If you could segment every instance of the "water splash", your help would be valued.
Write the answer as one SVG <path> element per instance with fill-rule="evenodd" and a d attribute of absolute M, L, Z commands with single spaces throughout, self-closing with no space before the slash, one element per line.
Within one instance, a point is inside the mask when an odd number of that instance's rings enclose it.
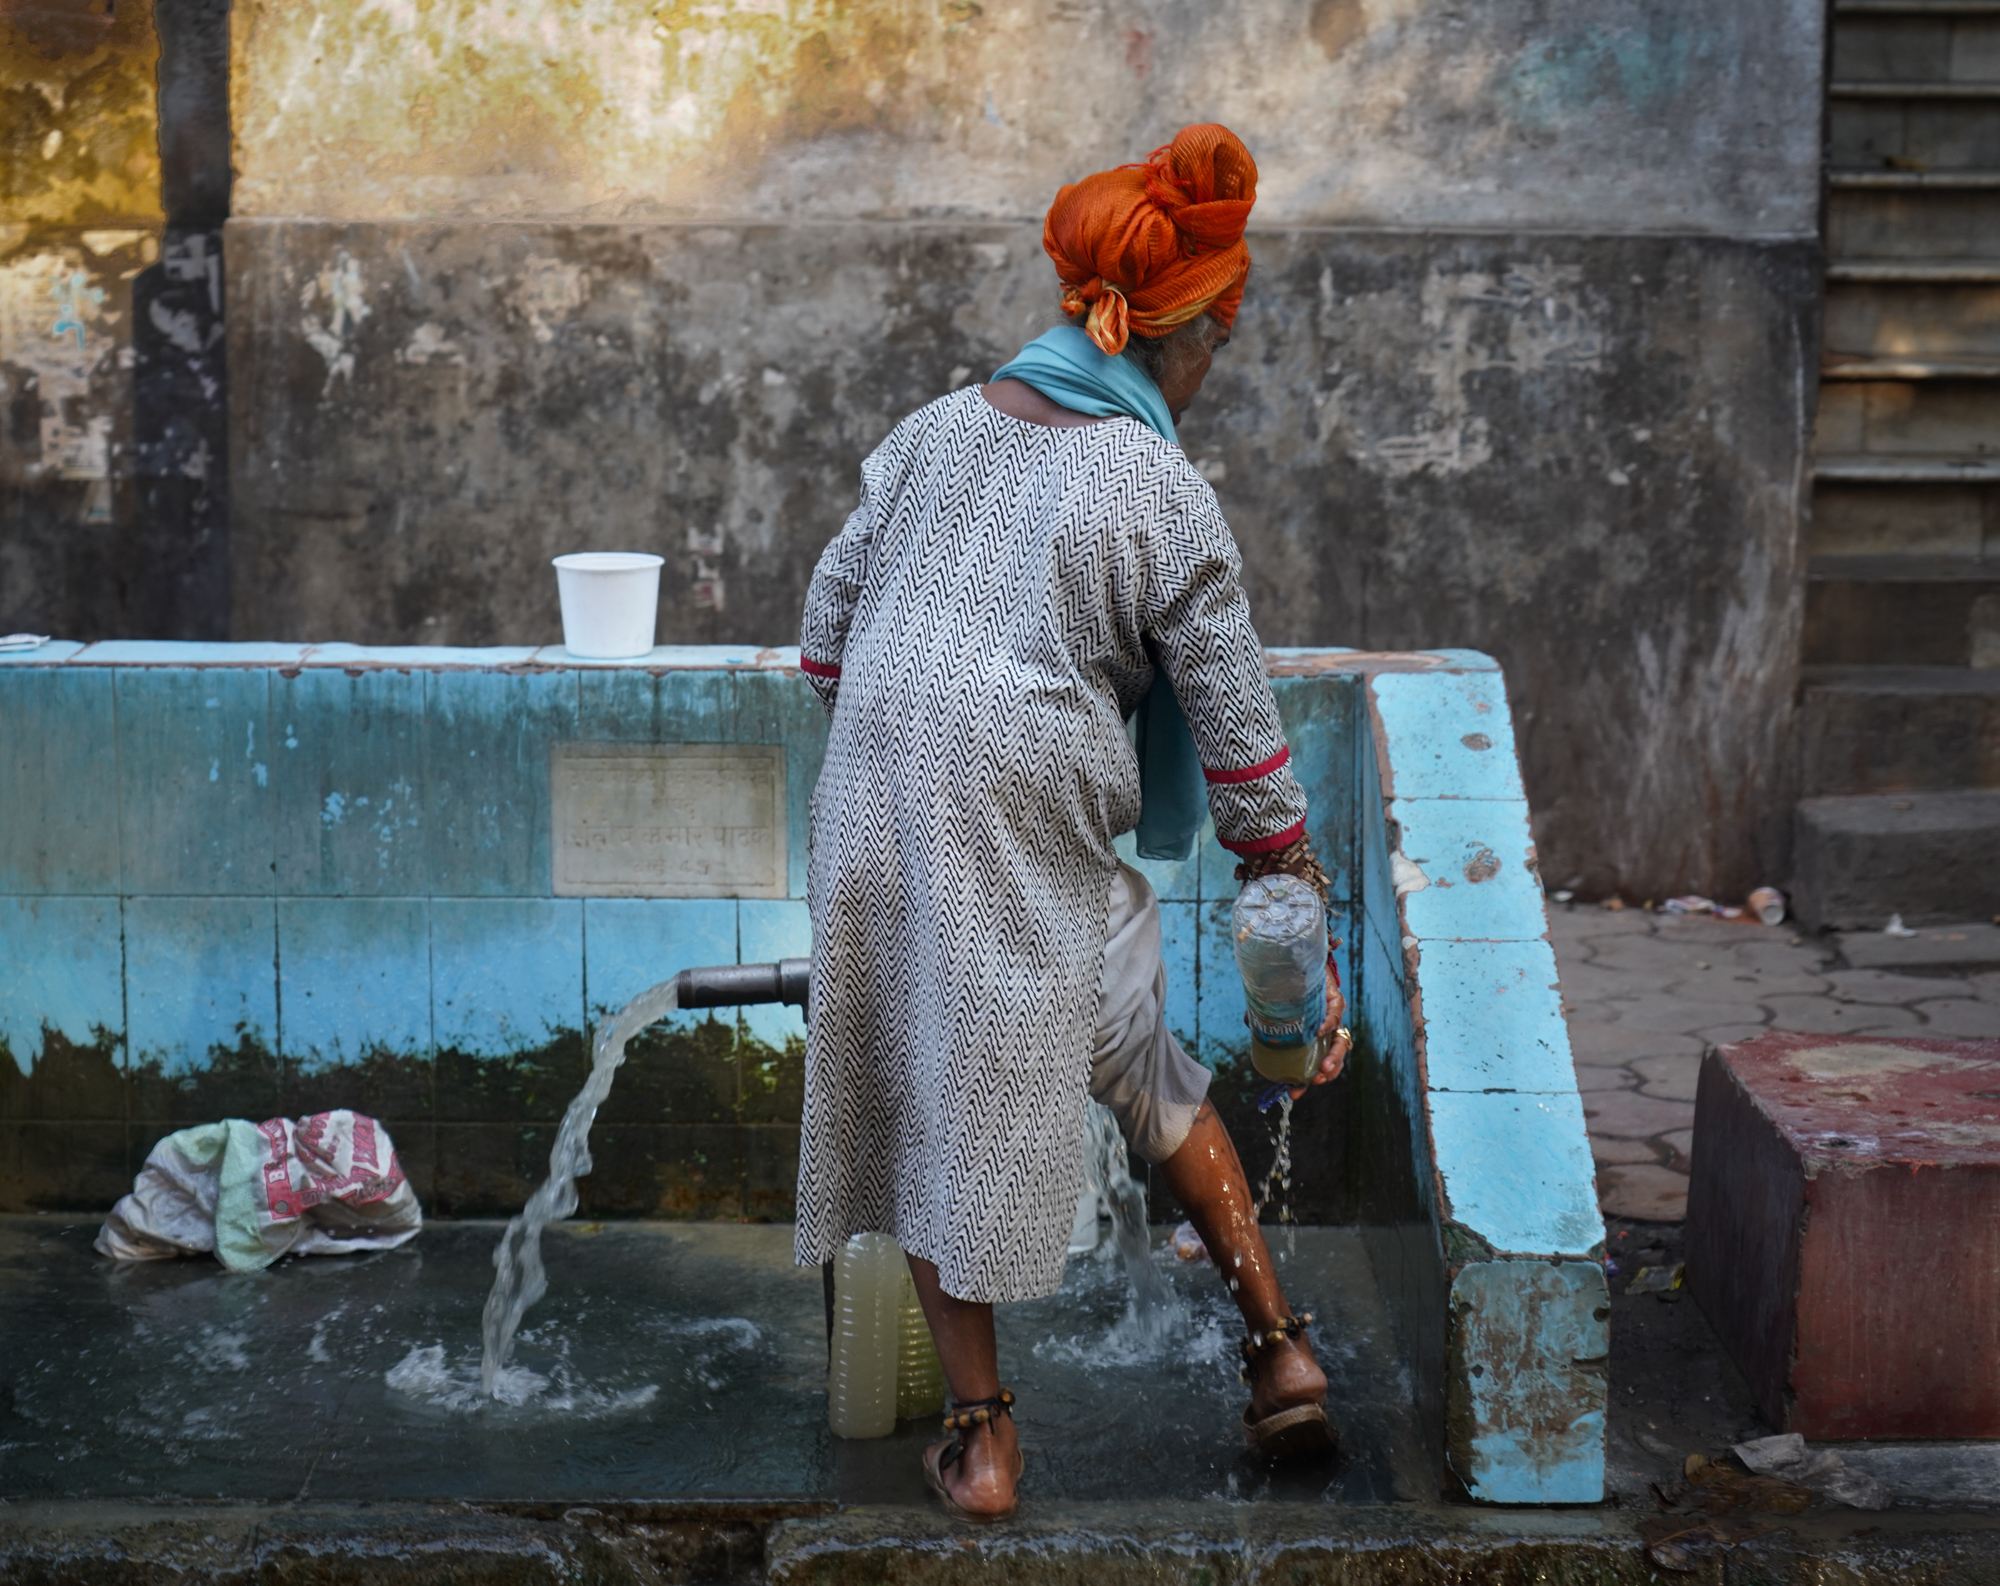
<path fill-rule="evenodd" d="M 548 1412 L 558 1412 L 590 1419 L 645 1407 L 658 1396 L 656 1383 L 621 1391 L 609 1391 L 586 1384 L 565 1358 L 557 1358 L 546 1375 L 521 1366 L 504 1364 L 489 1384 L 480 1361 L 449 1361 L 443 1344 L 413 1345 L 406 1356 L 386 1374 L 387 1385 L 398 1393 L 452 1413 L 469 1414 L 498 1405 Z"/>
<path fill-rule="evenodd" d="M 1152 1264 L 1145 1189 L 1131 1177 L 1126 1146 L 1114 1115 L 1097 1101 L 1087 1101 L 1085 1127 L 1085 1201 L 1095 1192 L 1100 1208 L 1111 1217 L 1112 1243 L 1125 1269 L 1132 1292 L 1131 1308 L 1117 1329 L 1131 1345 L 1151 1349 L 1167 1343 L 1183 1317 L 1160 1271 Z"/>
<path fill-rule="evenodd" d="M 504 1398 L 511 1380 L 507 1375 L 514 1340 L 526 1311 L 545 1294 L 547 1283 L 539 1245 L 546 1224 L 571 1215 L 577 1208 L 576 1179 L 593 1170 L 587 1139 L 597 1111 L 606 1098 L 629 1041 L 637 1032 L 678 1009 L 678 981 L 672 979 L 643 992 L 597 1030 L 590 1074 L 564 1114 L 551 1155 L 549 1175 L 507 1227 L 493 1257 L 497 1277 L 483 1309 L 480 1387 L 487 1397 Z"/>

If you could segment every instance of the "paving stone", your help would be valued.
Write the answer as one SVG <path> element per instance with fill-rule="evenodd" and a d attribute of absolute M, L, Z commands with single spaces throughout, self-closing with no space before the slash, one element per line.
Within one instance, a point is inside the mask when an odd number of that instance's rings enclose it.
<path fill-rule="evenodd" d="M 2000 1036 L 2000 972 L 1939 977 L 1846 969 L 1835 952 L 1784 927 L 1581 907 L 1551 909 L 1549 919 L 1575 1067 L 1607 1213 L 1675 1219 L 1682 1215 L 1686 1167 L 1692 1139 L 1691 1107 L 1702 1055 L 1709 1046 L 1752 1039 L 1774 1026 L 1810 1033 L 1869 1034 L 1921 1029 L 1927 1035 Z M 1674 1153 L 1674 1165 L 1660 1165 L 1661 1151 Z"/>
<path fill-rule="evenodd" d="M 1686 1216 L 1687 1175 L 1654 1164 L 1608 1166 L 1598 1173 L 1599 1204 L 1606 1215 L 1646 1221 L 1681 1222 Z"/>
<path fill-rule="evenodd" d="M 1591 1140 L 1592 1158 L 1601 1166 L 1612 1165 L 1657 1164 L 1660 1156 L 1657 1150 L 1650 1142 L 1621 1140 L 1604 1137 Z"/>
<path fill-rule="evenodd" d="M 1591 1092 L 1582 1098 L 1589 1134 L 1631 1140 L 1648 1139 L 1669 1131 L 1693 1127 L 1694 1104 L 1645 1096 L 1635 1091 Z"/>
<path fill-rule="evenodd" d="M 1550 913 L 1552 927 L 1559 923 L 1564 933 L 1579 937 L 1598 937 L 1607 938 L 1625 935 L 1650 935 L 1653 921 L 1641 910 L 1614 911 L 1590 906 L 1567 908 L 1559 906 Z"/>
<path fill-rule="evenodd" d="M 1838 963 L 1837 955 L 1826 949 L 1785 934 L 1773 933 L 1771 937 L 1739 941 L 1728 945 L 1726 957 L 1759 972 L 1776 973 L 1821 973 Z"/>
<path fill-rule="evenodd" d="M 1875 969 L 1848 969 L 1829 973 L 1827 980 L 1834 996 L 1840 1001 L 1868 1004 L 1908 1004 L 1941 998 L 1974 996 L 1973 987 L 1952 977 L 1901 974 Z"/>
<path fill-rule="evenodd" d="M 1710 1002 L 1672 996 L 1664 993 L 1653 993 L 1616 1004 L 1617 1023 L 1627 1028 L 1665 1033 L 1686 1034 L 1723 1024 L 1755 1024 L 1761 1026 L 1767 1021 L 1764 1005 L 1750 1001 Z"/>
<path fill-rule="evenodd" d="M 1771 1028 L 1806 1033 L 1846 1034 L 1916 1031 L 1920 1026 L 1918 1017 L 1902 1007 L 1841 1003 L 1828 998 L 1789 995 L 1772 998 L 1768 1004 Z"/>
<path fill-rule="evenodd" d="M 1732 955 L 1725 954 L 1707 966 L 1671 979 L 1665 988 L 1670 994 L 1711 1001 L 1762 1001 L 1766 995 L 1790 993 L 1809 994 L 1826 992 L 1829 983 L 1823 975 L 1796 971 L 1759 971 Z M 1631 976 L 1622 976 L 1629 986 Z"/>
<path fill-rule="evenodd" d="M 1631 974 L 1606 970 L 1589 963 L 1564 963 L 1558 958 L 1558 979 L 1562 999 L 1567 1004 L 1579 1005 L 1633 994 L 1634 988 Z"/>
<path fill-rule="evenodd" d="M 1615 1023 L 1572 1015 L 1568 1021 L 1572 1053 L 1578 1061 L 1623 1062 L 1643 1057 L 1686 1054 L 1698 1059 L 1705 1049 L 1703 1041 L 1693 1036 L 1642 1030 Z"/>
<path fill-rule="evenodd" d="M 1916 1004 L 1914 1011 L 1927 1020 L 1924 1033 L 1956 1037 L 2000 1039 L 2000 1004 L 1979 999 L 1951 999 Z"/>
<path fill-rule="evenodd" d="M 1660 1099 L 1690 1102 L 1694 1101 L 1700 1066 L 1699 1059 L 1680 1057 L 1640 1059 L 1631 1064 L 1630 1069 L 1641 1082 L 1641 1094 Z"/>
<path fill-rule="evenodd" d="M 1697 972 L 1698 965 L 1715 962 L 1716 954 L 1695 944 L 1670 943 L 1655 937 L 1627 937 L 1597 945 L 1591 961 L 1594 966 L 1645 977 L 1652 986 Z"/>

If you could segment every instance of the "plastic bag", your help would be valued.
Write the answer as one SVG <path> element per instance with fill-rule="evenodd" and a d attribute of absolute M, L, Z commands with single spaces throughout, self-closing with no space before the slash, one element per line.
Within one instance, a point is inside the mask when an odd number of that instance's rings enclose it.
<path fill-rule="evenodd" d="M 257 1125 L 238 1118 L 178 1131 L 155 1144 L 130 1193 L 117 1203 L 94 1242 L 98 1252 L 115 1260 L 160 1259 L 211 1252 L 234 1271 L 257 1271 L 287 1254 L 309 1255 L 392 1248 L 412 1238 L 422 1227 L 421 1207 L 401 1170 L 390 1136 L 373 1118 L 343 1109 L 294 1120 L 278 1118 Z"/>

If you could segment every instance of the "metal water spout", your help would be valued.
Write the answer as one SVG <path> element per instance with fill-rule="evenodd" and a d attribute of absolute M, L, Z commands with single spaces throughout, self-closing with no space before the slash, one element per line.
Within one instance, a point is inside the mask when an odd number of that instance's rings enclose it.
<path fill-rule="evenodd" d="M 809 1013 L 810 959 L 787 959 L 772 963 L 723 965 L 685 969 L 676 977 L 679 1010 L 774 1003 L 794 1005 Z"/>

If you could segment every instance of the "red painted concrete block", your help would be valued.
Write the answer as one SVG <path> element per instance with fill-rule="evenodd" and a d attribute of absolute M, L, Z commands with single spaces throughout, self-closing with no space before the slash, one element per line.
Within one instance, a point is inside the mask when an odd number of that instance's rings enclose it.
<path fill-rule="evenodd" d="M 1686 1232 L 1687 1284 L 1747 1379 L 1772 1424 L 1812 1439 L 2000 1437 L 2000 1042 L 1914 1039 L 1861 1039 L 1778 1033 L 1712 1051 L 1704 1061 L 1698 1090 Z"/>

